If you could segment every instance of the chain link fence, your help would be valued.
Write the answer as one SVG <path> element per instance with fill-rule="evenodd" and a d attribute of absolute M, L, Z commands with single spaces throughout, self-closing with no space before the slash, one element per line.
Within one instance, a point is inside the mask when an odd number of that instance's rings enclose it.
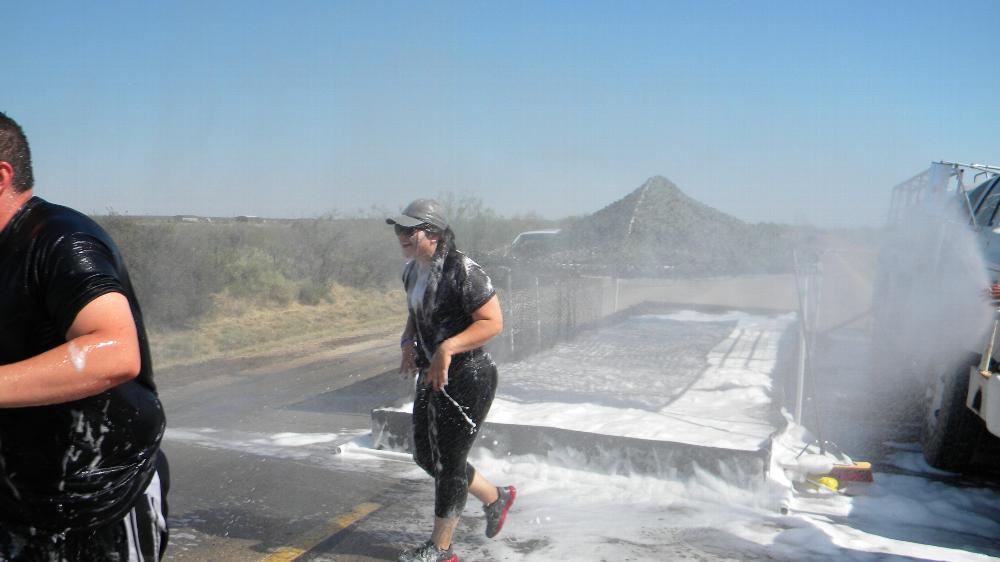
<path fill-rule="evenodd" d="M 575 272 L 501 266 L 493 268 L 493 281 L 497 288 L 504 317 L 504 332 L 491 345 L 491 353 L 502 360 L 516 360 L 571 338 L 583 327 L 596 322 L 613 312 L 613 283 L 609 278 L 584 276 Z"/>
<path fill-rule="evenodd" d="M 490 343 L 491 354 L 502 360 L 517 360 L 574 337 L 579 331 L 620 313 L 640 313 L 644 310 L 662 310 L 664 306 L 678 308 L 755 310 L 764 313 L 784 313 L 797 310 L 794 276 L 790 274 L 711 277 L 629 278 L 529 262 L 484 263 L 497 290 L 504 318 L 504 332 Z M 838 314 L 826 314 L 829 321 L 842 315 Z"/>

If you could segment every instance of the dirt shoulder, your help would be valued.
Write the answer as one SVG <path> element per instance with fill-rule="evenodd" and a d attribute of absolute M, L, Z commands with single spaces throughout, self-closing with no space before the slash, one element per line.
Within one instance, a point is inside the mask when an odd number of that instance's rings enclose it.
<path fill-rule="evenodd" d="M 331 301 L 309 306 L 296 303 L 281 307 L 235 302 L 222 302 L 218 313 L 187 330 L 150 331 L 150 338 L 156 371 L 183 371 L 196 364 L 203 375 L 213 372 L 213 365 L 240 365 L 242 373 L 277 364 L 288 366 L 292 362 L 310 362 L 330 355 L 362 349 L 365 345 L 376 345 L 397 337 L 402 331 L 406 313 L 404 298 L 401 291 L 337 288 Z"/>

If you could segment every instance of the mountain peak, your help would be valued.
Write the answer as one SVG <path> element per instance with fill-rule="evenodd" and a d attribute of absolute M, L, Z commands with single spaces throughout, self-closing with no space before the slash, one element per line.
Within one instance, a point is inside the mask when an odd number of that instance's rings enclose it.
<path fill-rule="evenodd" d="M 655 175 L 646 180 L 642 186 L 638 189 L 662 189 L 679 190 L 676 184 L 665 177 L 660 175 Z"/>
<path fill-rule="evenodd" d="M 595 259 L 611 264 L 619 270 L 661 275 L 667 270 L 674 274 L 711 274 L 779 270 L 787 266 L 788 241 L 781 233 L 761 230 L 734 217 L 700 202 L 686 194 L 666 177 L 655 175 L 621 199 L 587 216 L 568 224 L 560 234 L 567 248 L 572 247 L 576 254 L 573 259 Z"/>

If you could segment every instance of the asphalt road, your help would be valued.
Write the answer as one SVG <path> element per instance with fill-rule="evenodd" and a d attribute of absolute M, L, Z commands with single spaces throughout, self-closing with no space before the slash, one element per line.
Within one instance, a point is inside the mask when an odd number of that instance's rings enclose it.
<path fill-rule="evenodd" d="M 400 485 L 400 480 L 380 472 L 366 471 L 356 463 L 339 463 L 333 458 L 336 445 L 370 429 L 370 408 L 388 404 L 408 394 L 408 384 L 390 373 L 398 364 L 398 346 L 392 337 L 379 340 L 341 340 L 280 356 L 215 362 L 175 368 L 156 375 L 168 417 L 169 430 L 163 446 L 171 462 L 172 489 L 169 496 L 172 537 L 167 559 L 175 561 L 265 560 L 279 552 L 296 552 L 331 534 L 329 521 L 356 513 L 356 508 Z M 286 434 L 335 434 L 338 438 L 316 447 L 316 454 L 330 458 L 289 458 L 252 452 L 254 441 L 275 442 L 272 436 Z M 204 440 L 193 442 L 182 435 L 204 435 Z"/>

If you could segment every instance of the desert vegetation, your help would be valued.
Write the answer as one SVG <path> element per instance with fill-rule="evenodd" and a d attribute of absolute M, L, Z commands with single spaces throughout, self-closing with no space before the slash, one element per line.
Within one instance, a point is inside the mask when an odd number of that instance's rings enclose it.
<path fill-rule="evenodd" d="M 383 220 L 396 212 L 379 208 L 348 214 L 332 213 L 313 219 L 283 220 L 250 220 L 131 216 L 114 213 L 95 217 L 116 240 L 126 260 L 133 282 L 140 297 L 158 361 L 163 364 L 289 343 L 290 339 L 329 337 L 398 328 L 405 311 L 399 278 L 403 263 L 395 236 Z M 446 194 L 440 198 L 449 213 L 461 248 L 472 255 L 502 254 L 504 246 L 521 230 L 551 226 L 551 222 L 532 216 L 502 217 L 477 199 Z"/>
<path fill-rule="evenodd" d="M 406 313 L 399 278 L 403 262 L 396 239 L 383 220 L 395 211 L 375 208 L 349 214 L 331 213 L 315 218 L 294 220 L 212 219 L 193 217 L 135 217 L 113 213 L 96 218 L 119 243 L 140 299 L 158 363 L 167 364 L 235 353 L 266 351 L 308 340 L 398 331 Z M 553 221 L 530 215 L 504 217 L 476 198 L 447 194 L 438 196 L 449 216 L 460 248 L 487 267 L 503 290 L 516 290 L 519 277 L 538 285 L 538 274 L 564 280 L 578 274 L 614 276 L 699 276 L 790 272 L 792 249 L 805 230 L 782 225 L 746 223 L 692 200 L 663 178 L 653 178 L 631 194 L 590 215 Z M 514 260 L 506 250 L 518 232 L 556 228 L 563 229 L 551 253 L 528 260 Z M 567 284 L 559 294 L 584 294 Z"/>

